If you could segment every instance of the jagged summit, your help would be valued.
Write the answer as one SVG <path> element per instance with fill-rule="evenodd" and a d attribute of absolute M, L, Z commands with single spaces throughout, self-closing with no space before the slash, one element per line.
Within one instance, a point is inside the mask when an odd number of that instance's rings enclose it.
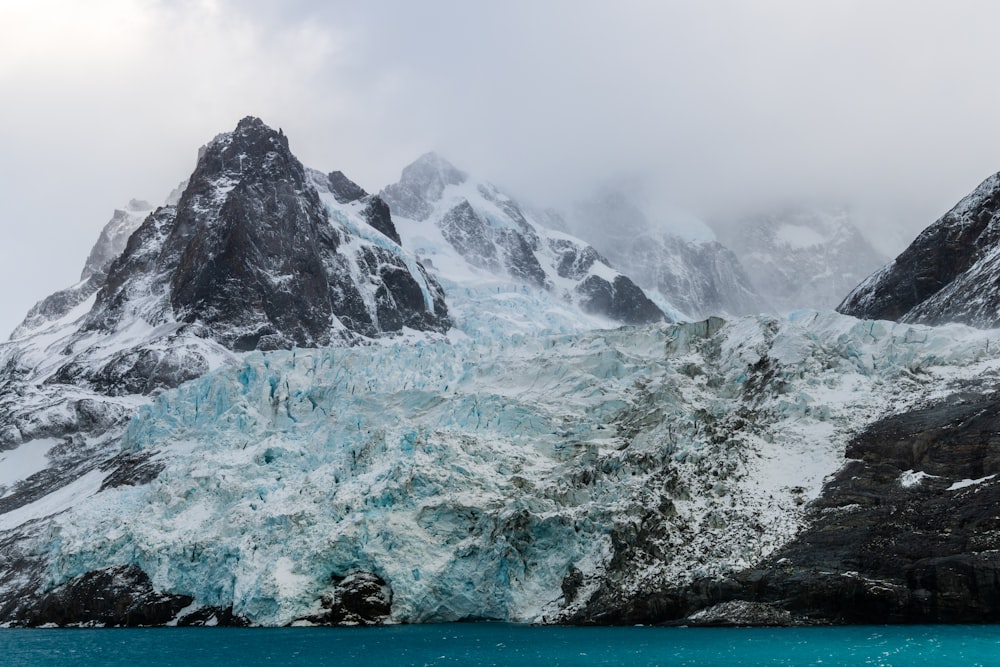
<path fill-rule="evenodd" d="M 236 180 L 283 178 L 293 175 L 304 179 L 304 168 L 290 150 L 288 139 L 284 134 L 269 127 L 259 118 L 248 116 L 240 120 L 233 132 L 219 134 L 200 151 L 197 167 L 190 180 L 222 178 L 226 177 Z"/>
<path fill-rule="evenodd" d="M 399 182 L 385 187 L 381 194 L 398 220 L 398 229 L 407 245 L 431 262 L 443 279 L 456 285 L 455 294 L 462 296 L 488 288 L 490 296 L 505 290 L 504 283 L 520 291 L 520 299 L 535 295 L 551 303 L 545 306 L 533 305 L 529 309 L 548 313 L 576 311 L 567 318 L 579 322 L 581 316 L 593 315 L 620 323 L 641 324 L 664 320 L 663 311 L 628 277 L 611 267 L 597 251 L 576 237 L 547 227 L 530 210 L 489 182 L 471 177 L 435 153 L 426 153 L 404 169 Z M 502 326 L 510 326 L 510 319 L 522 316 L 513 312 Z"/>
<path fill-rule="evenodd" d="M 434 210 L 433 203 L 440 199 L 446 187 L 450 185 L 460 185 L 467 180 L 468 174 L 458 169 L 435 152 L 427 152 L 403 169 L 400 181 L 385 188 L 382 194 L 383 198 L 390 202 L 391 209 L 398 215 L 417 220 L 426 220 Z"/>
<path fill-rule="evenodd" d="M 387 206 L 377 196 L 365 195 L 343 203 L 331 194 L 331 185 L 353 184 L 343 174 L 318 180 L 291 152 L 287 137 L 253 117 L 246 117 L 231 132 L 220 134 L 199 150 L 197 165 L 173 204 L 149 210 L 139 201 L 114 214 L 88 258 L 81 283 L 39 302 L 14 334 L 9 356 L 17 373 L 43 381 L 84 385 L 115 393 L 145 393 L 199 376 L 226 356 L 217 347 L 234 351 L 325 345 L 406 330 L 444 332 L 450 325 L 442 289 L 400 245 Z"/>
<path fill-rule="evenodd" d="M 1000 173 L 988 178 L 937 221 L 926 229 L 893 261 L 866 279 L 851 292 L 838 307 L 839 312 L 857 317 L 929 324 L 959 322 L 979 327 L 992 328 L 1000 326 Z"/>
<path fill-rule="evenodd" d="M 430 288 L 424 275 L 411 275 L 405 261 L 385 257 L 383 262 L 338 253 L 348 231 L 331 226 L 326 207 L 302 164 L 290 151 L 287 136 L 248 116 L 230 133 L 219 135 L 202 150 L 196 168 L 175 208 L 162 208 L 147 220 L 115 264 L 85 326 L 107 330 L 137 313 L 128 306 L 158 293 L 169 296 L 169 311 L 157 316 L 201 326 L 206 335 L 235 350 L 325 345 L 342 329 L 369 336 L 407 326 L 416 329 L 446 329 L 443 303 L 426 307 L 422 294 Z M 358 282 L 354 277 L 375 271 L 374 282 L 381 284 L 374 295 L 365 296 L 369 281 Z M 341 173 L 341 183 L 351 183 Z"/>

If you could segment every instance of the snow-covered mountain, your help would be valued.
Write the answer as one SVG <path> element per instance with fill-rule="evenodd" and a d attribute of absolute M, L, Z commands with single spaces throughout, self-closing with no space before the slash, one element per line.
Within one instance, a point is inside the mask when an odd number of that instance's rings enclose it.
<path fill-rule="evenodd" d="M 933 324 L 949 322 L 961 322 L 980 327 L 1000 327 L 1000 173 L 987 179 L 936 222 L 927 228 L 894 260 L 861 282 L 843 301 L 838 311 L 856 316 Z"/>
<path fill-rule="evenodd" d="M 111 264 L 124 250 L 129 237 L 154 209 L 148 202 L 132 199 L 125 209 L 116 209 L 112 217 L 102 230 L 87 259 L 81 274 L 80 282 L 68 288 L 52 294 L 35 305 L 11 335 L 11 339 L 24 338 L 34 331 L 61 318 L 92 296 L 104 285 Z"/>
<path fill-rule="evenodd" d="M 288 147 L 287 139 L 254 118 L 246 118 L 231 133 L 221 134 L 200 151 L 196 169 L 173 204 L 154 209 L 136 201 L 115 215 L 102 232 L 85 265 L 81 282 L 40 302 L 0 348 L 0 455 L 15 471 L 1 478 L 0 513 L 42 501 L 51 512 L 73 503 L 79 486 L 115 467 L 121 429 L 138 406 L 149 403 L 149 395 L 193 379 L 225 363 L 234 363 L 241 350 L 369 341 L 380 335 L 397 335 L 418 330 L 437 336 L 451 326 L 441 289 L 413 257 L 384 235 L 385 204 L 373 196 L 342 204 L 321 194 Z"/>
<path fill-rule="evenodd" d="M 718 225 L 717 230 L 723 243 L 735 252 L 756 290 L 772 311 L 783 313 L 800 308 L 833 309 L 857 283 L 887 260 L 864 236 L 852 212 L 844 208 L 797 207 L 769 214 L 747 217 L 734 224 Z"/>
<path fill-rule="evenodd" d="M 171 386 L 207 371 L 215 346 L 236 351 L 325 344 L 411 329 L 444 332 L 450 325 L 441 289 L 416 260 L 382 232 L 392 225 L 384 204 L 375 196 L 344 202 L 319 194 L 316 175 L 308 173 L 288 149 L 287 138 L 253 118 L 243 119 L 233 133 L 222 134 L 201 150 L 196 168 L 175 205 L 115 214 L 91 252 L 80 284 L 45 300 L 33 309 L 6 346 L 6 356 L 32 373 L 37 380 L 122 389 L 149 383 L 153 368 L 163 381 L 148 388 Z"/>
<path fill-rule="evenodd" d="M 734 316 L 763 312 L 765 308 L 734 253 L 716 240 L 713 232 L 701 221 L 685 215 L 684 220 L 656 221 L 646 214 L 634 201 L 618 190 L 607 190 L 576 206 L 567 223 L 572 231 L 591 243 L 617 267 L 627 267 L 630 276 L 658 302 L 676 320 L 702 319 L 711 315 Z"/>
<path fill-rule="evenodd" d="M 389 204 L 404 244 L 431 266 L 449 294 L 449 304 L 463 330 L 480 330 L 499 326 L 529 331 L 541 328 L 564 330 L 613 323 L 638 324 L 662 321 L 665 315 L 627 275 L 612 268 L 590 245 L 564 232 L 545 226 L 536 216 L 490 183 L 472 178 L 436 154 L 428 152 L 403 170 L 400 181 L 385 187 L 380 196 Z M 478 322 L 486 313 L 497 312 L 497 292 L 508 295 L 500 315 L 488 322 Z M 532 313 L 542 313 L 542 322 L 526 322 L 522 319 Z"/>
<path fill-rule="evenodd" d="M 200 151 L 196 168 L 176 202 L 150 212 L 139 202 L 114 215 L 89 256 L 79 284 L 51 296 L 35 306 L 7 343 L 0 344 L 0 452 L 26 443 L 64 437 L 72 446 L 53 449 L 65 474 L 47 479 L 37 493 L 79 476 L 102 461 L 93 453 L 108 445 L 114 431 L 146 395 L 198 377 L 246 350 L 363 341 L 376 336 L 418 330 L 439 334 L 451 327 L 442 289 L 414 258 L 384 234 L 385 205 L 374 196 L 343 203 L 319 193 L 306 171 L 289 150 L 287 139 L 255 118 L 245 118 L 232 133 L 221 134 Z"/>
<path fill-rule="evenodd" d="M 515 201 L 429 154 L 380 195 L 368 194 L 342 173 L 307 170 L 292 156 L 284 135 L 249 117 L 202 149 L 195 171 L 168 206 L 116 213 L 87 263 L 82 283 L 41 303 L 0 353 L 0 625 L 357 624 L 475 619 L 586 623 L 644 623 L 683 619 L 843 621 L 845 601 L 868 605 L 860 621 L 1000 619 L 995 502 L 999 488 L 993 407 L 1000 388 L 998 331 L 865 321 L 829 312 L 670 324 L 628 277 L 612 269 L 592 247 L 562 231 L 554 214 L 527 213 Z M 928 557 L 919 548 L 927 538 L 936 546 Z"/>

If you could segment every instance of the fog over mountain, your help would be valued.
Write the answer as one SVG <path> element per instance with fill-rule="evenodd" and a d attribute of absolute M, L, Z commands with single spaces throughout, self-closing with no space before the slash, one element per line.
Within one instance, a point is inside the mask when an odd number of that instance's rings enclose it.
<path fill-rule="evenodd" d="M 191 147 L 250 113 L 285 131 L 306 166 L 347 172 L 368 192 L 378 192 L 416 157 L 432 149 L 534 206 L 567 208 L 613 178 L 637 179 L 665 209 L 686 211 L 696 220 L 737 219 L 757 211 L 818 200 L 870 211 L 886 225 L 867 230 L 882 252 L 896 253 L 987 175 L 1000 170 L 1000 139 L 994 122 L 1000 94 L 990 83 L 1000 47 L 990 33 L 1000 10 L 986 1 L 939 4 L 776 1 L 699 3 L 665 2 L 380 2 L 186 0 L 181 2 L 12 0 L 0 4 L 0 146 L 0 304 L 0 337 L 6 337 L 34 302 L 76 280 L 84 256 L 103 225 L 134 197 L 158 204 L 192 167 Z"/>

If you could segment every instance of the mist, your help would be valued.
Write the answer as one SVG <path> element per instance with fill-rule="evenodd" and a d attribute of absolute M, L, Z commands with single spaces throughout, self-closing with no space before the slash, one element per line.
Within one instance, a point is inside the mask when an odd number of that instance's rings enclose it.
<path fill-rule="evenodd" d="M 113 210 L 135 197 L 158 203 L 192 170 L 198 147 L 250 114 L 283 129 L 300 160 L 321 170 L 340 170 L 372 192 L 397 179 L 402 167 L 429 149 L 536 205 L 565 207 L 622 178 L 639 184 L 657 210 L 679 211 L 695 220 L 736 220 L 749 213 L 791 203 L 830 202 L 870 211 L 886 246 L 902 245 L 1000 167 L 1000 133 L 995 130 L 1000 94 L 992 83 L 1000 48 L 992 34 L 1000 9 L 988 2 L 917 3 L 895 2 L 585 2 L 309 2 L 12 0 L 0 5 L 0 146 L 0 305 L 0 337 L 5 337 L 35 301 L 76 281 L 89 249 Z"/>

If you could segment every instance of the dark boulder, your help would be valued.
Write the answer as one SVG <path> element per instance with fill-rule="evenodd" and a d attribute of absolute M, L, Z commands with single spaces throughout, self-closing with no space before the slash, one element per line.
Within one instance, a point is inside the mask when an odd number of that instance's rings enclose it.
<path fill-rule="evenodd" d="M 359 572 L 344 576 L 333 577 L 334 585 L 331 591 L 322 597 L 321 602 L 325 610 L 324 614 L 308 619 L 312 622 L 325 625 L 377 625 L 385 623 L 391 614 L 392 590 L 382 578 L 370 572 Z"/>

